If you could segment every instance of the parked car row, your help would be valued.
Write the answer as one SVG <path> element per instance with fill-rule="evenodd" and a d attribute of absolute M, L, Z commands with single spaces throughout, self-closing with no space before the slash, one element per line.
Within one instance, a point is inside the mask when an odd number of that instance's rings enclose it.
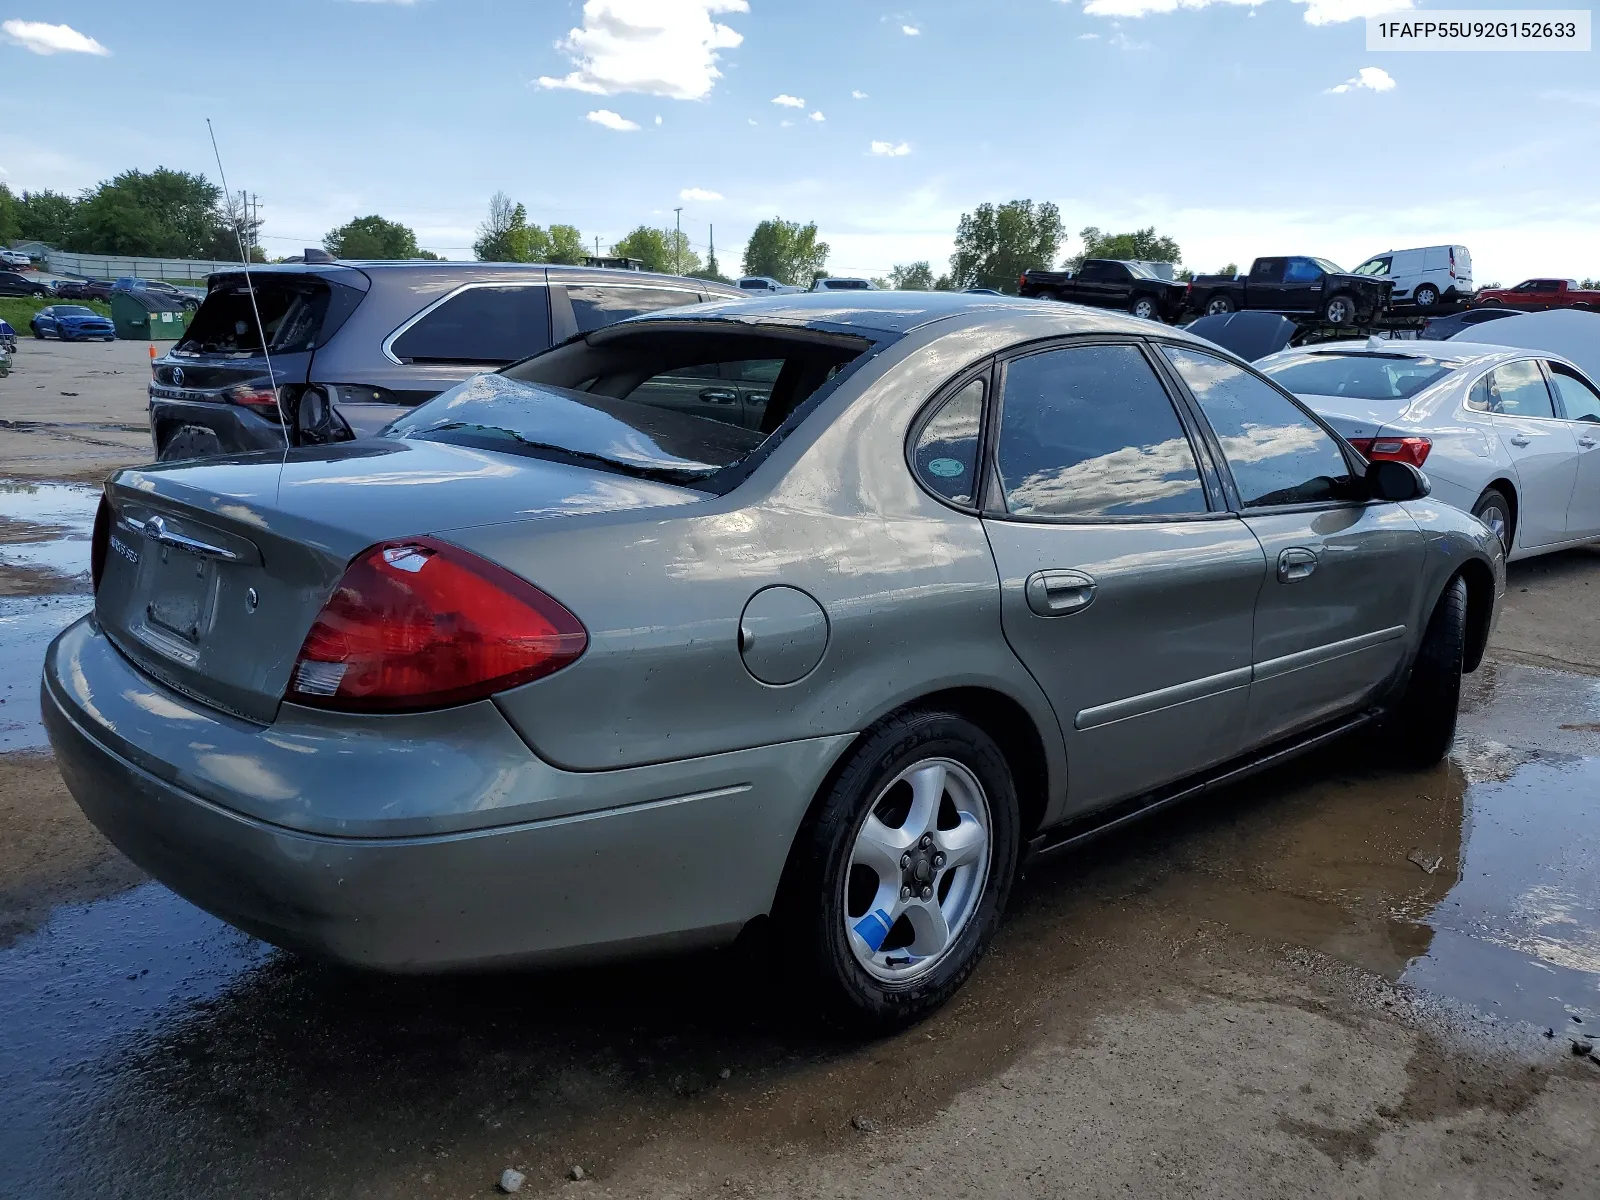
<path fill-rule="evenodd" d="M 42 298 L 107 300 L 116 291 L 146 292 L 174 302 L 189 310 L 197 309 L 206 294 L 198 289 L 182 288 L 164 281 L 125 277 L 112 281 L 88 279 L 66 279 L 53 282 L 12 271 L 0 270 L 0 296 L 21 296 Z"/>
<path fill-rule="evenodd" d="M 63 778 L 89 817 L 135 863 L 194 903 L 270 942 L 369 968 L 414 971 L 603 957 L 723 943 L 756 928 L 778 993 L 854 1026 L 896 1028 L 927 1014 L 963 985 L 997 932 L 1022 856 L 1066 846 L 1377 722 L 1406 762 L 1437 763 L 1452 745 L 1461 678 L 1480 662 L 1505 582 L 1501 543 L 1476 519 L 1428 499 L 1428 479 L 1408 461 L 1368 460 L 1271 378 L 1189 333 L 1125 316 L 983 295 L 876 292 L 741 299 L 683 307 L 695 281 L 540 268 L 343 264 L 263 271 L 256 284 L 280 369 L 318 381 L 373 367 L 368 348 L 384 346 L 393 388 L 425 386 L 560 340 L 543 354 L 465 379 L 363 443 L 121 471 L 107 483 L 93 539 L 94 612 L 63 631 L 46 653 L 41 708 Z M 212 387 L 261 379 L 239 281 L 215 280 L 188 349 L 159 365 Z M 679 386 L 685 375 L 751 381 L 766 385 L 760 415 Z"/>

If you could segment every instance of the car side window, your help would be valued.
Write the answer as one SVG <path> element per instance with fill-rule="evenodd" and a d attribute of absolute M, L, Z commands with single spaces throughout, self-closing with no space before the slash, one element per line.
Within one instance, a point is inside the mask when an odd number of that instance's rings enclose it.
<path fill-rule="evenodd" d="M 986 389 L 985 380 L 973 379 L 943 402 L 918 433 L 912 456 L 917 477 L 932 491 L 955 503 L 969 504 L 975 501 L 979 442 Z"/>
<path fill-rule="evenodd" d="M 1245 508 L 1347 501 L 1355 494 L 1354 479 L 1348 463 L 1334 438 L 1291 400 L 1238 365 L 1218 357 L 1185 348 L 1164 345 L 1163 350 L 1195 396 L 1218 439 Z"/>
<path fill-rule="evenodd" d="M 1278 258 L 1256 260 L 1248 277 L 1249 282 L 1262 283 L 1275 283 L 1282 282 L 1286 263 L 1284 259 Z"/>
<path fill-rule="evenodd" d="M 1469 392 L 1465 406 L 1473 411 L 1486 412 L 1494 412 L 1499 411 L 1498 395 L 1493 376 L 1493 372 L 1489 372 L 1475 382 Z"/>
<path fill-rule="evenodd" d="M 547 349 L 550 345 L 548 288 L 541 285 L 476 287 L 461 291 L 424 316 L 393 341 L 392 354 L 407 363 L 507 364 Z"/>
<path fill-rule="evenodd" d="M 1498 400 L 1492 411 L 1514 416 L 1554 418 L 1554 410 L 1551 396 L 1536 360 L 1520 360 L 1496 367 L 1492 373 Z"/>
<path fill-rule="evenodd" d="M 1087 282 L 1106 281 L 1112 278 L 1112 274 L 1109 264 L 1097 262 L 1090 262 L 1083 265 L 1079 270 L 1076 277 L 1080 280 Z"/>
<path fill-rule="evenodd" d="M 1012 360 L 1005 367 L 996 461 L 1007 512 L 1017 516 L 1067 516 L 1080 518 L 1202 514 L 1208 507 L 1193 450 L 1168 394 L 1138 346 L 1124 344 L 1065 347 Z"/>
<path fill-rule="evenodd" d="M 1290 258 L 1284 272 L 1284 282 L 1289 283 L 1308 283 L 1315 282 L 1323 273 L 1314 261 L 1309 258 Z"/>
<path fill-rule="evenodd" d="M 1570 420 L 1600 423 L 1600 394 L 1591 383 L 1569 367 L 1556 363 L 1549 363 L 1552 382 L 1561 401 L 1565 417 Z"/>
<path fill-rule="evenodd" d="M 667 308 L 700 303 L 700 296 L 696 293 L 675 289 L 638 286 L 586 285 L 568 285 L 566 289 L 578 332 L 587 333 L 627 318 Z"/>

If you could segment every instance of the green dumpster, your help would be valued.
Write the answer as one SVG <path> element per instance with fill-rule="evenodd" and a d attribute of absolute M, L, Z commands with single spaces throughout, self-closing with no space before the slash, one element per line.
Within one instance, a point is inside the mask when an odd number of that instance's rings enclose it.
<path fill-rule="evenodd" d="M 111 315 L 117 338 L 124 340 L 170 341 L 179 340 L 186 331 L 191 314 L 179 304 L 145 292 L 115 291 L 110 298 Z"/>

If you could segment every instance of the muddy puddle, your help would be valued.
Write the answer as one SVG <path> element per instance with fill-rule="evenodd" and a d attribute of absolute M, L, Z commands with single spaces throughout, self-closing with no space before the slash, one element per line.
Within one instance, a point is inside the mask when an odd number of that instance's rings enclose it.
<path fill-rule="evenodd" d="M 0 482 L 0 595 L 33 594 L 89 590 L 90 540 L 101 489 L 81 485 L 5 481 Z"/>
<path fill-rule="evenodd" d="M 0 597 L 0 752 L 42 748 L 47 745 L 39 710 L 39 684 L 45 650 L 55 635 L 94 606 L 90 595 L 67 594 L 50 596 Z"/>
<path fill-rule="evenodd" d="M 589 971 L 436 979 L 375 978 L 307 963 L 234 933 L 152 883 L 96 904 L 67 906 L 0 957 L 0 1182 L 18 1179 L 18 1195 L 49 1194 L 61 1162 L 85 1163 L 84 1188 L 129 1195 L 368 1194 L 363 1181 L 404 1164 L 404 1183 L 380 1194 L 455 1195 L 490 1178 L 475 1163 L 527 1162 L 559 1179 L 563 1149 L 579 1141 L 601 1162 L 667 1122 L 763 1144 L 814 1137 L 865 1107 L 892 1112 L 903 1097 L 945 1098 L 1002 1067 L 1072 1013 L 1149 1001 L 1181 947 L 1226 965 L 1229 954 L 1311 950 L 1380 975 L 1447 1019 L 1532 1040 L 1600 1027 L 1600 680 L 1502 665 L 1475 680 L 1452 761 L 1428 772 L 1396 773 L 1377 764 L 1367 743 L 1351 742 L 1088 849 L 1040 863 L 1020 888 L 995 950 L 955 1002 L 926 1025 L 883 1043 L 845 1045 L 788 1023 L 769 990 L 732 956 L 704 956 Z"/>

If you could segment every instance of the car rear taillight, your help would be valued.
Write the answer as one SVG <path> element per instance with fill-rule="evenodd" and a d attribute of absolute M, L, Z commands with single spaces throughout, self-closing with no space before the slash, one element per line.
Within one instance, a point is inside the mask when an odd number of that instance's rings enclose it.
<path fill-rule="evenodd" d="M 1024 274 L 1018 277 L 1018 284 L 1019 290 L 1027 284 L 1027 277 L 1025 272 Z"/>
<path fill-rule="evenodd" d="M 90 566 L 93 591 L 97 593 L 103 575 L 109 547 L 111 511 L 108 499 L 102 494 L 93 524 L 90 557 Z"/>
<path fill-rule="evenodd" d="M 1370 461 L 1387 460 L 1404 462 L 1419 468 L 1423 466 L 1431 451 L 1431 439 L 1424 437 L 1403 437 L 1391 438 L 1381 437 L 1377 438 L 1350 438 L 1350 443 Z"/>
<path fill-rule="evenodd" d="M 436 539 L 424 537 L 373 546 L 354 560 L 308 634 L 296 662 L 286 699 L 300 704 L 349 711 L 387 712 L 412 711 L 465 703 L 551 674 L 575 661 L 587 647 L 587 633 L 577 618 L 553 598 L 500 566 Z"/>
<path fill-rule="evenodd" d="M 244 407 L 262 417 L 277 422 L 281 420 L 278 395 L 275 389 L 241 385 L 226 390 L 224 394 L 230 403 Z"/>

